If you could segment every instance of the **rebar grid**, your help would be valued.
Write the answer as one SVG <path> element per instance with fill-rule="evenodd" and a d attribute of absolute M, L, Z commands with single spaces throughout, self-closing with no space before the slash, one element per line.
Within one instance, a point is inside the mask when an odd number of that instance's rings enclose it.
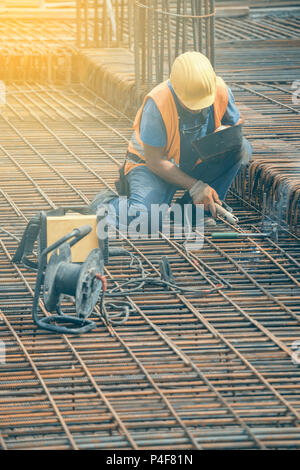
<path fill-rule="evenodd" d="M 274 16 L 249 17 L 237 18 L 215 18 L 215 35 L 218 46 L 226 42 L 239 41 L 249 41 L 263 39 L 296 39 L 300 37 L 300 30 L 299 32 L 300 20 L 298 16 L 292 14 L 286 17 Z M 67 45 L 75 45 L 76 37 L 76 21 L 73 19 L 38 19 L 38 29 L 36 20 L 21 18 L 16 19 L 8 18 L 1 18 L 0 27 L 0 33 L 3 42 L 12 45 L 18 42 L 51 44 L 59 42 L 63 42 Z M 120 20 L 120 28 L 122 25 L 122 32 L 121 39 L 119 46 L 128 44 L 128 16 L 125 8 L 123 17 L 119 13 L 119 18 L 123 18 L 122 23 Z M 191 39 L 192 35 L 192 29 L 188 26 L 188 38 Z M 99 19 L 99 28 L 102 24 L 102 17 L 100 14 Z M 173 28 L 175 27 L 175 23 L 170 19 Z M 92 42 L 92 34 L 88 40 Z M 122 5 L 118 6 L 121 10 Z"/>
<path fill-rule="evenodd" d="M 72 56 L 76 55 L 75 38 L 75 21 L 73 20 L 33 19 L 9 19 L 1 18 L 0 23 L 0 35 L 2 40 L 0 47 L 0 79 L 6 82 L 27 80 L 44 82 L 49 81 L 55 83 L 67 83 L 71 80 L 72 66 Z"/>
<path fill-rule="evenodd" d="M 248 197 L 258 206 L 262 209 L 263 193 L 267 195 L 268 210 L 289 225 L 290 230 L 299 233 L 300 186 L 299 182 L 300 156 L 299 138 L 300 134 L 300 109 L 299 104 L 293 97 L 294 89 L 291 82 L 265 82 L 258 81 L 249 83 L 232 83 L 231 87 L 242 113 L 246 117 L 245 130 L 247 137 L 251 139 L 255 149 L 254 162 L 250 165 L 248 182 L 245 174 L 236 180 L 236 188 L 243 197 Z"/>
<path fill-rule="evenodd" d="M 214 61 L 213 37 L 207 33 L 212 30 L 214 20 L 217 48 L 217 71 L 227 80 L 239 81 L 268 80 L 275 70 L 277 80 L 297 80 L 299 76 L 299 16 L 279 17 L 275 16 L 236 18 L 206 18 L 202 28 L 193 18 L 183 23 L 175 18 L 153 18 L 152 30 L 145 39 L 138 29 L 136 39 L 140 53 L 136 56 L 137 88 L 147 89 L 167 77 L 175 55 L 190 49 L 202 50 Z M 3 40 L 0 49 L 0 79 L 8 82 L 25 80 L 29 81 L 52 82 L 57 84 L 68 83 L 76 78 L 76 57 L 78 50 L 76 46 L 76 21 L 71 19 L 52 20 L 14 19 L 3 18 L 0 22 L 0 32 Z M 95 42 L 95 35 L 93 31 L 94 19 L 87 17 L 87 33 L 84 46 L 93 47 L 112 45 L 133 50 L 134 32 L 133 11 L 128 15 L 126 3 L 118 0 L 117 32 L 114 41 Z M 103 17 L 98 14 L 98 30 L 109 37 L 108 20 L 103 23 Z M 160 39 L 154 32 L 162 22 L 163 28 Z M 176 3 L 173 2 L 169 11 L 176 11 Z M 157 48 L 152 43 L 155 35 L 158 39 Z M 140 47 L 147 49 L 147 61 L 145 53 L 141 54 Z M 186 13 L 193 14 L 190 6 Z M 175 37 L 179 38 L 175 45 Z"/>
<path fill-rule="evenodd" d="M 37 43 L 46 44 L 54 44 L 58 42 L 65 45 L 74 45 L 75 43 L 76 24 L 74 19 L 64 19 L 22 18 L 5 18 L 1 17 L 0 26 L 0 31 L 2 42 L 10 46 L 15 45 L 19 42 L 33 45 Z"/>
<path fill-rule="evenodd" d="M 273 16 L 254 17 L 236 18 L 216 18 L 216 37 L 217 45 L 229 41 L 245 40 L 274 39 L 272 40 L 287 39 L 294 39 L 300 37 L 299 27 L 300 23 L 299 17 L 291 15 L 287 17 Z"/>
<path fill-rule="evenodd" d="M 168 256 L 177 282 L 182 285 L 211 286 L 210 274 L 230 282 L 234 289 L 203 298 L 149 288 L 127 299 L 138 308 L 125 325 L 115 328 L 109 327 L 98 318 L 98 329 L 78 338 L 59 336 L 38 330 L 31 322 L 31 305 L 35 275 L 10 262 L 17 244 L 13 237 L 3 231 L 0 243 L 0 267 L 1 271 L 0 304 L 1 311 L 0 334 L 7 347 L 7 365 L 1 367 L 0 390 L 0 447 L 5 448 L 103 448 L 183 449 L 198 448 L 300 448 L 299 419 L 300 415 L 299 368 L 293 362 L 292 343 L 299 338 L 299 274 L 300 250 L 298 240 L 287 233 L 281 234 L 279 244 L 267 239 L 259 243 L 249 239 L 215 243 L 207 231 L 204 249 L 189 256 L 184 250 L 180 240 L 169 239 L 122 241 L 126 248 L 135 253 L 149 272 L 156 274 L 162 253 Z M 9 87 L 8 104 L 1 116 L 1 174 L 0 211 L 3 228 L 19 238 L 29 217 L 39 210 L 63 205 L 89 202 L 101 188 L 112 187 L 124 155 L 131 132 L 130 121 L 89 92 L 83 88 L 61 89 L 23 84 Z M 261 214 L 232 195 L 229 201 L 239 218 L 243 229 L 257 229 Z M 107 267 L 107 275 L 112 286 L 128 276 L 127 261 L 121 257 L 113 260 Z M 67 312 L 74 312 L 73 305 L 67 305 Z M 41 303 L 41 316 L 46 313 Z M 133 270 L 132 277 L 139 275 Z"/>

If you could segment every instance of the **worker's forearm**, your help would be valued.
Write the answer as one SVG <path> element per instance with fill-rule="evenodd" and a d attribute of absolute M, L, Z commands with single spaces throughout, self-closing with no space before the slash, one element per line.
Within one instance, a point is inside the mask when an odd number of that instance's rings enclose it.
<path fill-rule="evenodd" d="M 163 179 L 172 184 L 177 185 L 185 189 L 190 190 L 191 188 L 197 181 L 196 179 L 191 177 L 178 168 L 175 164 L 168 160 L 163 159 L 155 163 L 155 165 L 148 161 L 147 166 L 152 172 L 159 176 Z"/>

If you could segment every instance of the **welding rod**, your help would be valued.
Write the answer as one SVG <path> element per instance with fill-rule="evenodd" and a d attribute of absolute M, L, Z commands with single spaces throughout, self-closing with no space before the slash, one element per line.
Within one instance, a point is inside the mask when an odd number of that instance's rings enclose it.
<path fill-rule="evenodd" d="M 269 237 L 272 235 L 269 233 L 249 233 L 229 232 L 213 232 L 211 235 L 213 239 L 228 239 L 245 238 L 249 237 L 254 238 L 264 238 Z"/>

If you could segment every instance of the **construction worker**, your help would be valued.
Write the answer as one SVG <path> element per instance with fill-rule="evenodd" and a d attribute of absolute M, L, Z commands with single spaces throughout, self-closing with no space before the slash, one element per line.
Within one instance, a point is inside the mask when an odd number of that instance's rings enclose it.
<path fill-rule="evenodd" d="M 216 217 L 215 203 L 222 203 L 231 184 L 241 166 L 249 162 L 252 152 L 252 146 L 244 137 L 238 148 L 234 151 L 203 162 L 199 161 L 192 145 L 193 141 L 224 128 L 236 125 L 242 122 L 231 91 L 221 78 L 217 77 L 209 60 L 200 52 L 186 52 L 176 58 L 171 71 L 170 79 L 158 85 L 146 96 L 142 105 L 138 111 L 134 123 L 134 130 L 128 148 L 121 181 L 128 188 L 118 192 L 128 195 L 127 205 L 132 214 L 146 210 L 150 215 L 151 205 L 164 203 L 170 205 L 176 190 L 182 188 L 187 191 L 180 203 L 204 204 L 205 213 Z M 110 203 L 119 217 L 118 198 L 111 192 L 103 191 L 97 195 L 92 204 L 95 210 L 104 203 Z"/>

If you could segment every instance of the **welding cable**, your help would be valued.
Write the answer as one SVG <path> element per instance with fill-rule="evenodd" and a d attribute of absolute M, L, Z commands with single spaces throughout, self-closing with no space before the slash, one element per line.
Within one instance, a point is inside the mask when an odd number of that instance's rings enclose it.
<path fill-rule="evenodd" d="M 101 312 L 103 316 L 107 323 L 111 324 L 114 326 L 119 326 L 123 324 L 128 320 L 130 313 L 136 312 L 136 310 L 129 301 L 121 300 L 117 300 L 113 302 L 107 301 L 105 298 L 105 294 L 101 295 L 100 306 Z"/>
<path fill-rule="evenodd" d="M 217 284 L 215 288 L 198 290 L 198 288 L 192 288 L 179 286 L 174 282 L 169 282 L 159 278 L 147 277 L 142 277 L 123 282 L 116 287 L 112 289 L 103 290 L 100 299 L 100 310 L 106 322 L 116 326 L 124 324 L 128 319 L 130 314 L 137 311 L 128 300 L 120 300 L 120 298 L 134 294 L 141 293 L 141 284 L 144 287 L 152 285 L 160 287 L 166 287 L 171 293 L 180 294 L 194 294 L 202 297 L 208 295 L 216 293 L 225 287 L 223 284 Z M 127 287 L 132 284 L 134 284 L 134 288 L 123 290 L 125 286 Z M 118 297 L 116 300 L 108 300 L 109 298 L 113 298 Z"/>
<path fill-rule="evenodd" d="M 139 277 L 131 279 L 127 281 L 119 281 L 117 286 L 109 289 L 107 286 L 107 281 L 103 282 L 101 275 L 96 275 L 98 279 L 102 280 L 104 288 L 103 288 L 100 299 L 100 312 L 106 322 L 115 326 L 124 324 L 128 320 L 130 313 L 137 311 L 129 301 L 122 299 L 125 297 L 144 293 L 144 288 L 148 286 L 155 286 L 166 289 L 171 292 L 177 294 L 191 294 L 203 297 L 217 292 L 222 289 L 226 288 L 226 285 L 215 279 L 215 287 L 208 289 L 202 289 L 190 287 L 179 286 L 174 280 L 172 274 L 168 279 L 164 279 L 157 277 L 151 277 L 149 272 L 145 270 L 140 259 L 135 255 L 124 248 L 114 248 L 110 250 L 110 256 L 128 256 L 131 260 L 129 264 L 129 268 L 135 267 L 140 273 Z M 163 257 L 167 263 L 166 268 L 170 267 L 167 258 Z"/>
<path fill-rule="evenodd" d="M 231 285 L 227 281 L 221 283 L 218 279 L 211 275 L 207 275 L 217 287 L 210 289 L 201 290 L 198 288 L 181 287 L 176 284 L 173 278 L 168 280 L 159 278 L 150 277 L 150 273 L 145 270 L 140 259 L 135 255 L 124 248 L 109 248 L 110 256 L 122 255 L 123 256 L 129 256 L 131 260 L 129 267 L 133 267 L 136 262 L 137 266 L 136 269 L 140 271 L 140 277 L 128 280 L 130 281 L 119 282 L 119 285 L 107 291 L 107 296 L 111 297 L 115 297 L 124 295 L 128 295 L 139 292 L 141 288 L 146 286 L 148 284 L 156 285 L 162 287 L 172 288 L 173 292 L 178 293 L 189 293 L 203 295 L 207 295 L 215 292 L 221 289 L 231 288 Z M 199 269 L 204 273 L 203 267 Z M 127 289 L 124 291 L 125 286 Z M 133 287 L 129 287 L 133 284 Z"/>
<path fill-rule="evenodd" d="M 216 284 L 216 287 L 209 289 L 202 289 L 197 288 L 180 286 L 174 282 L 170 282 L 163 280 L 159 278 L 149 277 L 141 277 L 139 278 L 135 278 L 125 282 L 121 283 L 118 289 L 122 289 L 126 286 L 127 287 L 133 284 L 138 284 L 143 283 L 144 287 L 147 285 L 154 285 L 160 287 L 165 287 L 172 290 L 172 292 L 177 293 L 184 293 L 197 294 L 202 296 L 217 292 L 225 287 L 224 284 L 220 283 Z M 122 295 L 128 295 L 140 291 L 139 286 L 134 286 L 130 289 L 117 291 L 115 287 L 112 291 L 108 291 L 107 295 L 111 297 L 116 297 Z"/>
<path fill-rule="evenodd" d="M 159 287 L 163 287 L 168 289 L 175 293 L 198 294 L 196 295 L 204 296 L 215 293 L 222 289 L 226 288 L 226 285 L 215 279 L 215 287 L 208 289 L 202 289 L 191 287 L 179 286 L 176 282 L 172 282 L 156 277 L 145 276 L 143 277 L 139 277 L 122 282 L 119 282 L 119 285 L 111 289 L 107 289 L 105 293 L 106 296 L 111 298 L 114 297 L 126 296 L 137 293 L 141 292 L 141 285 L 144 287 L 152 285 Z M 129 286 L 134 285 L 131 287 Z"/>
<path fill-rule="evenodd" d="M 96 278 L 102 282 L 102 291 L 100 297 L 100 311 L 106 322 L 115 326 L 124 324 L 128 319 L 131 312 L 135 310 L 129 301 L 121 300 L 117 300 L 113 302 L 107 301 L 105 297 L 109 295 L 106 276 L 100 274 L 96 274 Z M 122 291 L 121 295 L 125 295 Z"/>
<path fill-rule="evenodd" d="M 201 290 L 198 288 L 182 287 L 175 283 L 174 279 L 165 280 L 167 279 L 156 278 L 150 277 L 150 273 L 145 270 L 139 258 L 123 248 L 118 250 L 118 254 L 126 255 L 131 257 L 131 261 L 128 267 L 133 267 L 134 263 L 137 263 L 137 268 L 140 272 L 140 277 L 134 278 L 127 281 L 119 282 L 119 285 L 111 289 L 107 290 L 106 295 L 109 297 L 116 297 L 138 293 L 141 289 L 147 285 L 155 285 L 161 287 L 166 287 L 173 290 L 173 292 L 180 293 L 189 293 L 203 295 L 208 295 L 226 287 L 224 282 L 222 283 L 211 275 L 210 277 L 216 286 L 214 289 Z"/>
<path fill-rule="evenodd" d="M 179 293 L 196 293 L 202 295 L 206 295 L 227 287 L 232 287 L 227 282 L 222 282 L 212 275 L 205 275 L 212 280 L 216 287 L 211 289 L 204 289 L 202 290 L 198 288 L 180 286 L 175 282 L 172 274 L 166 278 L 155 278 L 150 276 L 150 273 L 145 270 L 139 258 L 123 248 L 118 254 L 126 255 L 131 257 L 131 261 L 129 267 L 133 267 L 134 263 L 137 263 L 137 268 L 140 272 L 140 277 L 134 278 L 127 281 L 119 282 L 119 285 L 107 291 L 107 295 L 111 297 L 115 297 L 121 294 L 123 295 L 127 295 L 138 292 L 141 287 L 145 287 L 147 285 L 155 285 L 161 287 L 165 287 Z M 162 266 L 171 271 L 167 257 L 163 256 L 162 259 Z M 204 275 L 205 273 L 203 268 L 199 268 Z"/>
<path fill-rule="evenodd" d="M 115 296 L 121 298 L 129 294 L 126 292 L 120 291 L 119 285 L 109 290 L 108 289 L 106 276 L 100 274 L 96 274 L 96 278 L 102 282 L 102 291 L 100 297 L 100 312 L 106 322 L 114 326 L 119 326 L 123 324 L 128 320 L 130 313 L 135 312 L 136 310 L 129 301 L 123 300 L 110 301 L 106 298 Z M 132 269 L 136 263 L 137 265 L 137 269 L 140 273 L 143 279 L 147 274 L 139 258 L 124 248 L 110 249 L 110 256 L 124 255 L 129 256 L 131 260 L 129 266 Z M 135 287 L 139 290 L 144 286 L 144 282 L 143 280 Z"/>
<path fill-rule="evenodd" d="M 145 270 L 141 261 L 138 257 L 129 251 L 122 247 L 123 248 L 109 248 L 109 257 L 118 256 L 129 256 L 131 260 L 129 266 L 129 268 L 135 268 L 139 273 L 141 278 L 143 278 L 150 274 L 149 273 L 149 272 Z M 142 288 L 143 286 L 143 281 L 142 281 L 139 287 Z M 111 290 L 111 292 L 115 289 L 119 289 L 116 287 Z"/>
<path fill-rule="evenodd" d="M 143 288 L 144 286 L 146 277 L 149 275 L 149 272 L 145 270 L 141 261 L 138 257 L 129 251 L 124 248 L 120 248 L 116 249 L 115 248 L 111 248 L 110 247 L 109 252 L 110 257 L 113 256 L 119 255 L 120 256 L 129 256 L 131 260 L 129 266 L 129 268 L 134 268 L 139 272 L 140 276 L 139 284 L 133 288 L 137 290 L 138 290 Z M 119 287 L 117 286 L 115 287 L 110 289 L 109 291 L 109 295 L 115 293 L 116 291 L 119 292 Z M 127 290 L 127 294 L 131 293 L 131 290 L 129 293 Z"/>

